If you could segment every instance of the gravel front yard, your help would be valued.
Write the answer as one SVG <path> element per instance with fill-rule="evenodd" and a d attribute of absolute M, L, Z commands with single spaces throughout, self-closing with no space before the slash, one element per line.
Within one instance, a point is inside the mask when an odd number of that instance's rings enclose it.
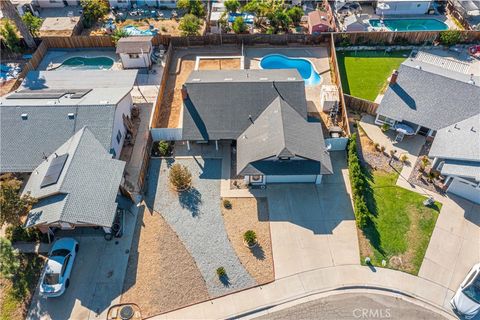
<path fill-rule="evenodd" d="M 173 162 L 160 159 L 151 159 L 148 183 L 147 203 L 162 215 L 181 240 L 195 261 L 205 281 L 211 298 L 254 286 L 256 282 L 241 263 L 228 239 L 220 209 L 220 193 L 221 159 L 205 159 L 197 157 L 191 158 L 176 159 L 175 162 L 187 166 L 192 174 L 192 187 L 189 191 L 178 193 L 171 189 L 168 179 L 169 167 Z M 220 267 L 224 267 L 228 277 L 221 282 L 215 271 Z M 172 260 L 173 265 L 177 262 Z"/>
<path fill-rule="evenodd" d="M 207 287 L 194 261 L 180 239 L 165 221 L 161 215 L 155 212 L 153 214 L 146 208 L 143 214 L 138 218 L 126 275 L 124 282 L 124 293 L 121 298 L 121 303 L 133 302 L 140 306 L 143 317 L 148 317 L 162 313 L 194 303 L 203 301 L 209 298 Z M 133 252 L 133 248 L 137 248 L 137 252 Z"/>
<path fill-rule="evenodd" d="M 228 198 L 232 205 L 232 209 L 225 209 L 222 204 L 222 212 L 228 236 L 240 260 L 252 277 L 256 280 L 258 284 L 264 284 L 274 280 L 274 271 L 269 218 L 267 198 Z M 257 236 L 258 245 L 254 248 L 250 249 L 243 244 L 243 234 L 249 230 L 254 230 Z"/>

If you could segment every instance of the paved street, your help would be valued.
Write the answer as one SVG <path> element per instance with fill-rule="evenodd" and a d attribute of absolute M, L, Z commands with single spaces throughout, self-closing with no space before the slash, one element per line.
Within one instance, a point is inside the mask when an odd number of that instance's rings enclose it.
<path fill-rule="evenodd" d="M 408 302 L 397 297 L 384 295 L 367 293 L 363 294 L 357 293 L 348 293 L 342 294 L 334 295 L 304 303 L 279 311 L 272 312 L 254 319 L 261 320 L 300 319 L 336 320 L 365 319 L 381 319 L 402 320 L 406 319 L 425 320 L 435 320 L 446 319 L 445 317 L 416 304 Z"/>
<path fill-rule="evenodd" d="M 348 191 L 345 187 L 349 186 L 345 155 L 343 152 L 331 152 L 332 162 L 334 166 L 334 175 L 324 175 L 322 185 L 302 184 L 278 185 L 268 185 L 267 190 L 271 224 L 272 244 L 276 279 L 317 268 L 360 263 L 357 235 L 353 211 Z"/>

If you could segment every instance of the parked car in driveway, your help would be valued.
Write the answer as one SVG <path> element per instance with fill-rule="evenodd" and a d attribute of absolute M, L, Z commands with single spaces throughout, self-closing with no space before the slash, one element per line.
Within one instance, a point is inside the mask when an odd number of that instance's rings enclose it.
<path fill-rule="evenodd" d="M 45 269 L 42 275 L 40 289 L 40 294 L 46 297 L 57 297 L 62 295 L 69 286 L 71 273 L 75 258 L 79 248 L 78 242 L 72 238 L 61 238 L 54 243 L 49 254 L 48 260 L 46 264 Z"/>
<path fill-rule="evenodd" d="M 461 284 L 459 288 L 450 302 L 454 311 L 463 316 L 467 319 L 471 319 L 479 313 L 480 309 L 480 263 L 478 263 L 470 271 L 465 279 Z"/>

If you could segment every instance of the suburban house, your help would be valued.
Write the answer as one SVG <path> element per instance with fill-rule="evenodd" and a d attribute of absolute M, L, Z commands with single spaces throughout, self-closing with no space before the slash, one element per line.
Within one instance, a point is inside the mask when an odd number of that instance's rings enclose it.
<path fill-rule="evenodd" d="M 133 103 L 131 93 L 137 74 L 137 70 L 111 71 L 94 70 L 82 71 L 59 70 L 55 71 L 30 71 L 19 89 L 5 96 L 0 98 L 0 139 L 2 143 L 1 154 L 0 172 L 31 172 L 69 138 L 83 127 L 88 126 L 98 140 L 115 158 L 119 158 L 124 142 L 128 134 L 128 122 Z"/>
<path fill-rule="evenodd" d="M 122 38 L 118 41 L 116 49 L 116 53 L 120 55 L 122 63 L 124 69 L 139 68 L 150 68 L 152 64 L 151 56 L 153 48 L 151 36 L 133 36 L 131 37 L 126 37 Z"/>
<path fill-rule="evenodd" d="M 80 6 L 80 0 L 27 0 L 35 6 L 42 8 L 55 8 L 69 6 Z M 23 1 L 26 2 L 28 1 Z"/>
<path fill-rule="evenodd" d="M 477 0 L 448 0 L 449 5 L 448 8 L 450 9 L 450 13 L 456 17 L 457 19 L 465 22 L 464 26 L 469 28 L 467 29 L 476 30 L 480 30 L 480 2 Z"/>
<path fill-rule="evenodd" d="M 375 13 L 378 15 L 419 15 L 427 13 L 431 7 L 433 0 L 378 0 L 376 7 Z"/>
<path fill-rule="evenodd" d="M 154 7 L 158 7 L 175 8 L 176 6 L 176 0 L 108 0 L 109 3 L 112 8 L 127 8 L 147 6 Z"/>
<path fill-rule="evenodd" d="M 299 182 L 320 183 L 323 174 L 332 174 L 332 166 L 323 135 L 321 124 L 308 122 L 304 81 L 296 69 L 279 70 L 193 71 L 182 88 L 183 106 L 182 138 L 190 149 L 190 143 L 214 143 L 218 147 L 218 141 L 229 141 L 236 146 L 237 174 L 244 176 L 246 182 L 254 184 Z"/>
<path fill-rule="evenodd" d="M 114 221 L 117 207 L 116 198 L 123 175 L 125 162 L 113 159 L 111 155 L 88 127 L 83 127 L 45 159 L 40 164 L 32 173 L 22 193 L 29 194 L 38 200 L 29 213 L 24 227 L 36 227 L 45 233 L 53 228 L 68 229 L 79 227 L 102 227 L 109 231 Z"/>
<path fill-rule="evenodd" d="M 334 31 L 334 24 L 333 17 L 326 12 L 318 11 L 320 10 L 316 10 L 308 13 L 308 29 L 310 34 L 314 34 L 322 32 Z"/>
<path fill-rule="evenodd" d="M 377 110 L 376 123 L 381 125 L 385 123 L 392 127 L 399 123 L 403 123 L 413 128 L 415 133 L 433 138 L 438 130 L 459 122 L 478 114 L 480 95 L 480 77 L 470 74 L 469 66 L 452 60 L 446 59 L 445 63 L 441 63 L 442 57 L 436 57 L 437 64 L 428 63 L 430 58 L 428 53 L 418 52 L 416 58 L 410 58 L 401 64 L 398 70 L 392 74 L 388 88 Z"/>
<path fill-rule="evenodd" d="M 370 25 L 364 21 L 367 21 L 371 17 L 367 14 L 352 14 L 347 16 L 343 19 L 342 26 L 342 31 L 347 32 L 353 32 L 358 31 L 363 32 L 368 30 L 369 26 Z"/>
<path fill-rule="evenodd" d="M 434 159 L 433 163 L 433 167 L 441 172 L 446 178 L 445 182 L 448 186 L 448 191 L 480 204 L 480 111 L 477 104 L 477 115 L 468 118 L 464 120 L 441 129 L 437 132 L 429 153 L 429 157 Z"/>

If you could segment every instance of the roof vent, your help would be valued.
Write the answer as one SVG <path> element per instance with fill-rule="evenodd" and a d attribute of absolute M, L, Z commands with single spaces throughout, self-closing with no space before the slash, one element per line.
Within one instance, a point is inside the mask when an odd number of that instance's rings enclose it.
<path fill-rule="evenodd" d="M 68 113 L 68 118 L 70 119 L 74 119 L 75 118 L 75 114 L 73 113 Z"/>
<path fill-rule="evenodd" d="M 27 113 L 23 113 L 22 115 L 21 113 L 21 117 L 23 120 L 27 120 L 28 118 L 28 114 Z"/>
<path fill-rule="evenodd" d="M 422 70 L 422 67 L 420 65 L 416 65 L 415 68 L 417 69 Z"/>
<path fill-rule="evenodd" d="M 477 132 L 476 131 L 475 127 L 472 126 L 470 130 L 473 132 Z"/>
<path fill-rule="evenodd" d="M 225 78 L 224 81 L 231 81 L 234 79 L 232 78 Z"/>

